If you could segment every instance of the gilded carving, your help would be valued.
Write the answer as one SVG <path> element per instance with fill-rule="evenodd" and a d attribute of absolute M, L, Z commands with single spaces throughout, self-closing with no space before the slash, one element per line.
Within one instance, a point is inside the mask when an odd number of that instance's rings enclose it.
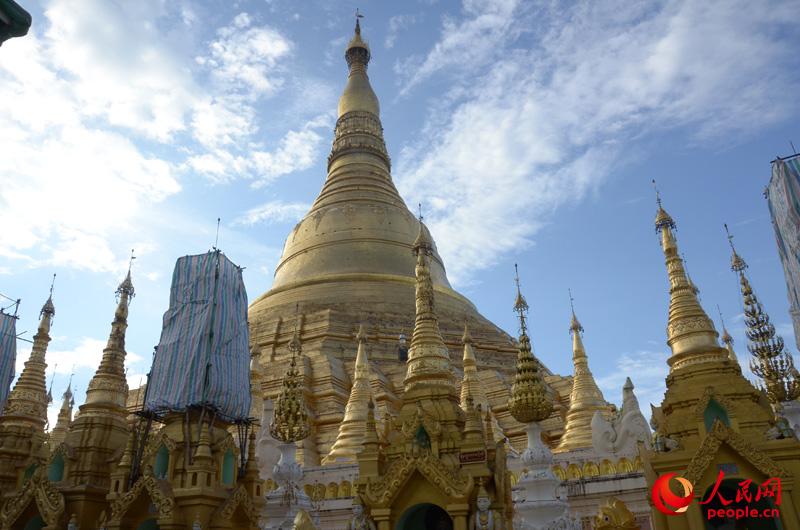
<path fill-rule="evenodd" d="M 713 462 L 723 442 L 729 446 L 756 468 L 767 476 L 784 478 L 790 476 L 789 472 L 775 463 L 767 454 L 755 448 L 737 432 L 726 427 L 721 421 L 717 420 L 708 436 L 706 437 L 690 463 L 684 475 L 692 484 L 697 484 L 705 471 Z"/>
<path fill-rule="evenodd" d="M 111 521 L 117 522 L 121 519 L 143 491 L 145 491 L 156 508 L 160 517 L 168 517 L 172 515 L 174 505 L 174 501 L 171 492 L 167 486 L 162 488 L 158 481 L 152 474 L 152 472 L 148 472 L 149 468 L 145 468 L 145 474 L 137 480 L 133 487 L 111 505 Z"/>
<path fill-rule="evenodd" d="M 237 509 L 240 506 L 253 526 L 258 526 L 259 515 L 245 487 L 241 484 L 218 510 L 223 520 L 230 521 Z"/>
<path fill-rule="evenodd" d="M 54 527 L 59 524 L 65 508 L 65 502 L 62 495 L 45 476 L 45 466 L 39 466 L 31 477 L 17 494 L 4 504 L 0 513 L 0 529 L 5 530 L 10 529 L 16 520 L 33 499 L 43 520 L 50 526 Z"/>

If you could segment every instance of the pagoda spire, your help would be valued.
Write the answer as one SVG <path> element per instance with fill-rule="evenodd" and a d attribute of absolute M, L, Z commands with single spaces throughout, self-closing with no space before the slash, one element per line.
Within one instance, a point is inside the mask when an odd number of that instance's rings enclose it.
<path fill-rule="evenodd" d="M 569 407 L 567 414 L 565 428 L 558 447 L 558 451 L 565 451 L 592 446 L 591 425 L 595 412 L 607 410 L 607 404 L 590 370 L 587 357 L 581 336 L 584 330 L 575 314 L 572 297 L 570 291 L 570 300 L 572 311 L 570 329 L 573 339 L 573 358 L 574 370 Z"/>
<path fill-rule="evenodd" d="M 88 386 L 85 404 L 81 407 L 82 411 L 85 407 L 100 403 L 109 402 L 120 408 L 125 408 L 128 390 L 124 364 L 126 356 L 125 339 L 129 306 L 135 292 L 131 278 L 131 270 L 129 266 L 126 277 L 120 284 L 116 292 L 118 299 L 109 337 L 100 364 Z"/>
<path fill-rule="evenodd" d="M 529 307 L 521 291 L 517 265 L 515 263 L 515 279 L 517 291 L 513 310 L 517 313 L 520 324 L 519 346 L 516 364 L 516 372 L 512 386 L 508 407 L 510 412 L 515 419 L 522 423 L 535 423 L 548 418 L 553 409 L 553 404 L 548 395 L 544 383 L 539 362 L 534 358 L 531 347 L 531 343 L 527 333 L 527 312 Z"/>
<path fill-rule="evenodd" d="M 674 232 L 676 225 L 673 219 L 663 208 L 660 196 L 656 190 L 658 208 L 655 220 L 655 230 L 661 234 L 661 244 L 665 259 L 670 286 L 670 300 L 667 330 L 667 343 L 673 352 L 668 361 L 670 371 L 699 362 L 715 362 L 727 358 L 727 352 L 718 345 L 717 339 L 718 335 L 713 323 L 701 306 L 697 297 L 697 289 L 687 276 L 683 260 L 680 254 Z"/>
<path fill-rule="evenodd" d="M 783 338 L 776 334 L 774 327 L 755 294 L 745 273 L 748 266 L 736 251 L 732 237 L 726 224 L 725 228 L 732 251 L 731 270 L 738 275 L 743 299 L 745 322 L 747 326 L 748 349 L 753 357 L 750 363 L 751 371 L 764 381 L 767 396 L 773 405 L 795 400 L 800 396 L 800 374 L 794 365 L 792 355 L 785 350 Z"/>
<path fill-rule="evenodd" d="M 406 377 L 404 381 L 406 392 L 418 385 L 431 386 L 438 386 L 455 396 L 455 388 L 452 375 L 449 352 L 442 338 L 434 305 L 434 291 L 429 262 L 433 247 L 428 230 L 420 217 L 419 224 L 419 232 L 412 248 L 417 258 L 416 271 L 416 309 L 415 324 L 408 356 Z"/>
<path fill-rule="evenodd" d="M 463 376 L 461 388 L 460 401 L 462 409 L 467 410 L 467 399 L 470 395 L 473 400 L 477 399 L 476 404 L 486 408 L 487 403 L 485 399 L 485 394 L 481 386 L 478 375 L 475 356 L 472 344 L 473 340 L 470 334 L 468 324 L 465 320 L 464 327 L 464 332 L 462 337 L 463 351 Z"/>
<path fill-rule="evenodd" d="M 63 442 L 72 421 L 72 415 L 74 404 L 74 398 L 71 387 L 71 377 L 67 388 L 62 396 L 62 403 L 55 426 L 51 432 L 49 438 L 49 443 L 51 452 Z"/>
<path fill-rule="evenodd" d="M 343 462 L 355 462 L 357 453 L 362 450 L 366 431 L 369 404 L 371 399 L 370 370 L 366 347 L 367 338 L 362 324 L 359 328 L 357 336 L 358 346 L 354 369 L 354 376 L 343 419 L 340 425 L 338 435 L 329 453 L 323 460 L 323 464 Z"/>
<path fill-rule="evenodd" d="M 289 344 L 289 349 L 291 353 L 289 368 L 283 378 L 281 391 L 276 400 L 272 422 L 269 427 L 271 436 L 285 444 L 291 444 L 307 437 L 309 433 L 309 428 L 307 412 L 305 404 L 303 378 L 297 368 L 297 357 L 302 355 L 302 347 L 298 332 L 296 328 Z"/>
<path fill-rule="evenodd" d="M 380 119 L 380 104 L 367 76 L 367 70 L 371 57 L 369 45 L 362 37 L 360 21 L 357 16 L 354 33 L 345 50 L 345 57 L 348 67 L 348 78 L 338 104 L 338 117 L 335 129 L 333 147 L 328 159 L 329 180 L 337 173 L 336 169 L 359 169 L 349 165 L 369 163 L 379 181 L 383 182 L 381 193 L 399 198 L 389 175 L 390 161 L 383 136 L 383 129 Z M 314 205 L 328 204 L 324 199 L 331 193 L 350 190 L 346 182 L 337 182 L 337 186 L 325 186 Z"/>
<path fill-rule="evenodd" d="M 719 314 L 720 320 L 722 327 L 722 333 L 720 338 L 725 347 L 728 352 L 728 356 L 731 361 L 738 364 L 738 357 L 735 352 L 733 347 L 734 341 L 732 337 L 728 331 L 725 325 L 723 316 L 720 309 L 717 304 L 717 309 Z"/>
<path fill-rule="evenodd" d="M 51 283 L 50 294 L 40 312 L 40 320 L 37 332 L 34 337 L 32 348 L 29 358 L 24 364 L 24 368 L 9 395 L 4 411 L 3 420 L 9 423 L 19 423 L 28 425 L 37 433 L 43 435 L 47 417 L 48 394 L 46 384 L 45 371 L 47 366 L 46 361 L 46 351 L 51 338 L 49 334 L 55 312 L 54 305 L 52 299 L 53 286 Z"/>

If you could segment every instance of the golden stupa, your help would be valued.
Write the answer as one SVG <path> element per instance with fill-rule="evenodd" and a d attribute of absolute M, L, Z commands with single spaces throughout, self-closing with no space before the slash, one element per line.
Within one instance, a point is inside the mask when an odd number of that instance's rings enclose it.
<path fill-rule="evenodd" d="M 263 371 L 262 396 L 272 398 L 279 394 L 281 377 L 290 359 L 288 344 L 296 325 L 307 357 L 299 369 L 305 379 L 309 394 L 308 406 L 316 431 L 300 446 L 299 460 L 316 465 L 327 455 L 336 438 L 352 384 L 357 347 L 356 333 L 362 324 L 370 338 L 366 345 L 372 372 L 371 383 L 379 417 L 398 404 L 406 371 L 404 337 L 414 329 L 415 301 L 415 257 L 412 250 L 422 223 L 411 213 L 392 182 L 390 159 L 384 141 L 378 101 L 366 74 L 371 52 L 358 27 L 345 52 L 350 73 L 338 106 L 338 115 L 325 183 L 309 211 L 288 235 L 270 290 L 255 299 L 248 310 L 252 349 Z M 455 351 L 461 349 L 465 321 L 469 326 L 476 361 L 488 388 L 505 386 L 502 380 L 511 377 L 517 349 L 509 336 L 481 315 L 468 299 L 454 290 L 449 283 L 442 260 L 426 227 L 422 227 L 431 244 L 430 269 L 443 341 Z M 500 396 L 495 400 L 501 410 L 493 410 L 504 429 L 513 429 L 522 442 L 522 429 L 500 405 L 506 400 Z M 461 371 L 462 358 L 453 356 L 454 369 Z"/>

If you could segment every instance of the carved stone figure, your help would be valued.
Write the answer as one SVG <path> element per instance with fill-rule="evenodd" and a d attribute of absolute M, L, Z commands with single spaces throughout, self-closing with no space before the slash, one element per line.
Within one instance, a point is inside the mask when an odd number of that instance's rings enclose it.
<path fill-rule="evenodd" d="M 634 387 L 632 381 L 627 377 L 623 390 L 623 405 L 618 414 L 609 421 L 604 417 L 600 411 L 596 411 L 591 423 L 592 431 L 592 441 L 595 451 L 603 455 L 633 455 L 638 454 L 637 444 L 642 441 L 649 449 L 651 438 L 651 434 L 648 424 L 639 407 L 638 401 L 633 391 Z"/>
<path fill-rule="evenodd" d="M 352 510 L 353 514 L 346 528 L 348 530 L 376 530 L 375 524 L 364 512 L 364 506 L 359 496 L 356 496 L 353 501 Z"/>
<path fill-rule="evenodd" d="M 491 501 L 482 483 L 479 486 L 478 494 L 476 500 L 476 507 L 475 511 L 470 517 L 469 526 L 469 530 L 502 530 L 502 520 L 490 509 Z"/>

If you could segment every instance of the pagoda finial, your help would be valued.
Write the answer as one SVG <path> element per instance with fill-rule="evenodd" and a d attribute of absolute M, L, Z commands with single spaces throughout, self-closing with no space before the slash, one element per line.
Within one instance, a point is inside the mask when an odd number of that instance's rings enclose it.
<path fill-rule="evenodd" d="M 514 306 L 513 305 L 514 310 L 518 315 L 520 323 L 520 332 L 523 336 L 527 334 L 526 319 L 526 315 L 529 309 L 529 307 L 524 297 L 521 292 L 520 280 L 518 270 L 518 266 L 515 262 L 514 266 L 515 268 L 515 280 L 517 291 Z"/>
<path fill-rule="evenodd" d="M 658 209 L 655 222 L 655 228 L 661 235 L 661 246 L 664 254 L 670 289 L 670 300 L 667 330 L 667 342 L 673 353 L 667 361 L 672 370 L 701 362 L 723 360 L 723 351 L 717 341 L 717 334 L 712 321 L 704 311 L 697 297 L 698 291 L 687 275 L 674 233 L 675 223 L 662 207 L 660 196 L 658 196 Z"/>
<path fill-rule="evenodd" d="M 571 289 L 568 289 L 569 296 L 570 300 L 571 312 L 572 313 L 570 325 L 570 331 L 574 333 L 580 333 L 584 331 L 582 326 L 578 320 L 575 313 L 574 306 L 574 299 L 571 292 Z"/>
<path fill-rule="evenodd" d="M 364 15 L 360 13 L 359 8 L 357 8 L 355 14 L 355 34 L 361 36 L 360 19 L 365 17 L 364 16 Z"/>
<path fill-rule="evenodd" d="M 734 341 L 732 337 L 729 333 L 725 325 L 724 319 L 720 308 L 717 303 L 717 308 L 722 328 L 722 333 L 720 338 L 728 351 L 730 360 L 738 364 L 738 357 L 735 352 L 733 347 Z"/>
<path fill-rule="evenodd" d="M 284 443 L 292 443 L 306 438 L 309 434 L 309 428 L 304 395 L 304 379 L 297 369 L 297 357 L 302 355 L 302 348 L 296 328 L 289 348 L 292 353 L 289 364 L 289 368 L 283 378 L 281 391 L 275 402 L 274 415 L 268 430 L 272 437 Z"/>
<path fill-rule="evenodd" d="M 523 423 L 538 422 L 548 417 L 554 408 L 545 388 L 543 378 L 538 361 L 533 356 L 530 340 L 527 334 L 526 324 L 525 320 L 528 306 L 521 292 L 517 265 L 515 263 L 515 280 L 517 287 L 517 295 L 513 309 L 518 313 L 520 321 L 520 330 L 518 354 L 516 364 L 516 372 L 508 405 L 509 410 L 514 418 Z"/>
<path fill-rule="evenodd" d="M 795 367 L 792 355 L 785 350 L 783 338 L 776 334 L 774 326 L 757 298 L 745 273 L 747 266 L 742 258 L 737 254 L 726 226 L 726 230 L 732 250 L 732 271 L 738 274 L 743 300 L 745 320 L 747 328 L 748 349 L 753 357 L 750 363 L 751 371 L 764 381 L 765 389 L 770 402 L 775 406 L 781 403 L 794 400 L 800 397 L 800 374 Z"/>
<path fill-rule="evenodd" d="M 736 251 L 733 241 L 733 236 L 730 232 L 727 224 L 724 224 L 724 226 L 728 241 L 732 251 L 731 266 L 732 271 L 740 273 L 745 270 L 748 266 L 744 260 L 740 257 Z"/>

